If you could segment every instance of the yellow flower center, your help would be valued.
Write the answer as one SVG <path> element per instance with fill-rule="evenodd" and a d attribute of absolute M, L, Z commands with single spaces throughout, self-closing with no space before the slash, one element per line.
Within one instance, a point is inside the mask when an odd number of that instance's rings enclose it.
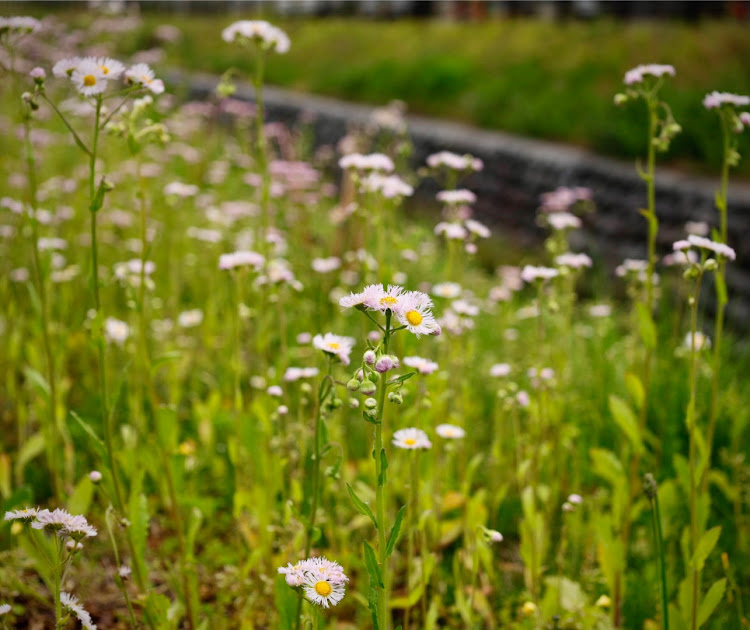
<path fill-rule="evenodd" d="M 107 66 L 101 65 L 100 68 L 105 75 L 109 73 L 109 69 Z"/>
<path fill-rule="evenodd" d="M 419 325 L 423 319 L 422 314 L 415 310 L 407 312 L 406 317 L 407 321 L 412 325 L 415 326 Z"/>
<path fill-rule="evenodd" d="M 336 350 L 340 348 L 340 344 L 336 342 L 328 342 L 330 343 L 328 345 L 330 349 Z"/>
<path fill-rule="evenodd" d="M 92 86 L 96 85 L 97 81 L 95 76 L 90 74 L 89 75 L 85 75 L 83 78 L 83 84 L 86 86 Z"/>
<path fill-rule="evenodd" d="M 332 591 L 331 585 L 326 581 L 319 581 L 313 586 L 317 594 L 323 597 L 326 597 L 330 595 Z"/>
<path fill-rule="evenodd" d="M 380 303 L 385 305 L 389 305 L 389 306 L 394 304 L 398 301 L 395 297 L 389 296 L 387 296 L 380 299 Z"/>
<path fill-rule="evenodd" d="M 416 444 L 416 440 L 412 438 L 408 438 L 404 440 L 404 443 L 410 446 L 412 446 Z"/>

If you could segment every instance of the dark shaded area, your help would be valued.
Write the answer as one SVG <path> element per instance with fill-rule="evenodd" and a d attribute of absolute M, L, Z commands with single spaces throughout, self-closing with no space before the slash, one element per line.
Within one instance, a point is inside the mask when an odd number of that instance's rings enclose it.
<path fill-rule="evenodd" d="M 104 1 L 95 2 L 34 0 L 23 3 L 23 12 L 52 11 L 87 8 L 119 10 L 137 8 L 143 12 L 152 13 L 181 14 L 274 15 L 323 17 L 348 15 L 384 19 L 392 19 L 401 17 L 424 18 L 444 17 L 459 20 L 480 20 L 493 17 L 541 17 L 547 19 L 584 19 L 607 16 L 623 19 L 666 19 L 693 22 L 705 18 L 732 17 L 742 20 L 750 17 L 750 0 L 728 0 L 722 1 L 702 0 L 660 1 L 638 0 L 393 0 L 225 0 L 130 0 L 111 3 Z M 0 5 L 0 14 L 18 14 L 21 3 L 4 1 Z"/>

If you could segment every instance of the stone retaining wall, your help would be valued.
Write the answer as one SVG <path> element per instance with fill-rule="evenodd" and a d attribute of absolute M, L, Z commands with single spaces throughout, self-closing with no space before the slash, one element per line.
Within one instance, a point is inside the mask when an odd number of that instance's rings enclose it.
<path fill-rule="evenodd" d="M 424 165 L 427 155 L 442 150 L 471 154 L 484 160 L 485 170 L 466 179 L 465 184 L 477 194 L 476 218 L 524 243 L 539 243 L 543 234 L 534 223 L 540 195 L 559 186 L 585 186 L 593 190 L 596 212 L 584 217 L 584 228 L 575 245 L 613 268 L 625 257 L 645 258 L 646 221 L 637 213 L 646 203 L 645 185 L 631 164 L 601 157 L 576 147 L 523 138 L 500 132 L 483 130 L 460 124 L 416 116 L 407 116 L 414 149 L 414 166 Z M 668 253 L 674 241 L 684 237 L 683 225 L 688 221 L 705 221 L 715 225 L 717 217 L 713 199 L 719 180 L 692 176 L 667 169 L 658 169 L 656 196 L 660 221 L 659 252 Z M 267 119 L 295 123 L 301 113 L 312 115 L 316 144 L 335 144 L 352 124 L 363 125 L 368 122 L 373 108 L 319 96 L 305 95 L 269 86 L 264 91 Z M 737 252 L 737 261 L 729 266 L 727 276 L 730 293 L 728 319 L 737 329 L 747 329 L 750 318 L 750 239 L 744 239 L 750 232 L 750 185 L 730 185 L 729 202 L 729 243 Z M 217 80 L 213 77 L 193 76 L 189 78 L 191 98 L 205 98 L 212 92 Z M 239 88 L 235 97 L 252 101 L 254 95 L 250 88 Z"/>

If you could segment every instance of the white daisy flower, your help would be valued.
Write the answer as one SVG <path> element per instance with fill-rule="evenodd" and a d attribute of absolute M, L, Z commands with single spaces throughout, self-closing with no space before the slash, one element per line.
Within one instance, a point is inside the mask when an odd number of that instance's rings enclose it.
<path fill-rule="evenodd" d="M 285 579 L 287 584 L 292 587 L 300 587 L 305 581 L 305 573 L 301 562 L 294 565 L 288 563 L 286 567 L 278 567 L 278 573 L 285 575 Z"/>
<path fill-rule="evenodd" d="M 130 326 L 125 322 L 115 318 L 110 317 L 105 320 L 105 336 L 108 341 L 122 346 L 129 337 L 130 335 Z"/>
<path fill-rule="evenodd" d="M 716 242 L 710 239 L 696 235 L 690 234 L 687 239 L 690 244 L 695 247 L 708 250 L 728 260 L 734 261 L 736 257 L 735 250 L 725 244 Z"/>
<path fill-rule="evenodd" d="M 345 594 L 345 587 L 343 583 L 336 583 L 324 578 L 317 577 L 312 574 L 306 574 L 305 580 L 303 586 L 303 591 L 305 596 L 311 602 L 325 608 L 337 605 L 343 598 Z"/>
<path fill-rule="evenodd" d="M 7 521 L 16 520 L 29 521 L 36 518 L 36 517 L 39 512 L 39 508 L 25 508 L 21 510 L 7 511 L 6 512 L 3 519 Z"/>
<path fill-rule="evenodd" d="M 558 276 L 560 272 L 556 269 L 540 266 L 525 265 L 521 272 L 521 277 L 525 282 L 530 283 L 540 279 L 544 281 Z"/>
<path fill-rule="evenodd" d="M 467 189 L 457 189 L 455 190 L 444 190 L 437 193 L 436 198 L 439 201 L 447 205 L 467 205 L 476 202 L 476 195 L 471 191 Z"/>
<path fill-rule="evenodd" d="M 283 380 L 286 382 L 293 382 L 301 379 L 312 378 L 316 377 L 319 373 L 318 368 L 314 367 L 303 368 L 297 367 L 288 367 L 283 376 Z"/>
<path fill-rule="evenodd" d="M 590 257 L 584 253 L 566 253 L 560 255 L 555 258 L 555 264 L 562 267 L 567 267 L 573 269 L 579 269 L 585 267 L 592 267 L 592 261 Z"/>
<path fill-rule="evenodd" d="M 280 54 L 288 52 L 290 45 L 290 41 L 286 33 L 282 30 L 266 21 L 260 20 L 240 20 L 225 28 L 222 32 L 222 39 L 229 43 L 247 43 L 251 41 L 255 41 L 260 43 L 264 49 L 274 51 Z"/>
<path fill-rule="evenodd" d="M 491 236 L 491 232 L 487 226 L 478 221 L 471 219 L 467 219 L 465 222 L 465 226 L 469 232 L 475 235 L 480 238 L 488 238 Z"/>
<path fill-rule="evenodd" d="M 491 366 L 490 371 L 490 376 L 497 378 L 505 377 L 509 375 L 511 371 L 511 366 L 507 363 L 499 363 Z"/>
<path fill-rule="evenodd" d="M 73 70 L 70 77 L 80 94 L 87 96 L 93 96 L 101 93 L 105 91 L 107 87 L 107 79 L 96 60 L 92 58 L 83 58 Z"/>
<path fill-rule="evenodd" d="M 364 303 L 367 307 L 373 310 L 377 310 L 384 312 L 389 309 L 393 312 L 400 311 L 401 302 L 404 292 L 403 287 L 396 285 L 388 285 L 387 290 L 384 290 L 382 285 L 371 285 L 371 287 L 379 287 L 379 291 L 373 288 Z"/>
<path fill-rule="evenodd" d="M 231 269 L 242 266 L 253 266 L 256 270 L 264 266 L 265 258 L 257 252 L 247 250 L 245 251 L 237 251 L 226 254 L 221 254 L 219 262 L 219 268 L 223 270 Z"/>
<path fill-rule="evenodd" d="M 370 171 L 392 172 L 394 169 L 394 163 L 390 157 L 381 153 L 376 153 L 365 155 L 358 153 L 352 153 L 342 157 L 339 161 L 339 167 L 345 170 Z"/>
<path fill-rule="evenodd" d="M 468 232 L 464 226 L 458 223 L 440 222 L 434 228 L 435 235 L 443 234 L 446 238 L 450 239 L 463 240 L 468 236 Z"/>
<path fill-rule="evenodd" d="M 383 294 L 384 290 L 382 284 L 367 285 L 361 293 L 352 293 L 348 296 L 343 297 L 339 301 L 339 305 L 345 308 L 359 307 L 365 308 L 367 304 L 366 303 L 377 299 Z"/>
<path fill-rule="evenodd" d="M 550 228 L 559 231 L 570 229 L 578 229 L 582 224 L 580 218 L 568 212 L 557 212 L 545 215 L 545 219 Z"/>
<path fill-rule="evenodd" d="M 418 336 L 422 334 L 437 334 L 439 327 L 435 318 L 430 309 L 433 305 L 429 296 L 421 292 L 415 291 L 410 291 L 400 299 L 399 308 L 395 313 L 397 320 L 411 332 Z"/>
<path fill-rule="evenodd" d="M 416 428 L 407 428 L 395 431 L 392 442 L 394 446 L 404 449 L 428 449 L 433 446 L 426 433 L 420 429 Z"/>
<path fill-rule="evenodd" d="M 435 430 L 437 435 L 445 439 L 460 439 L 465 437 L 465 433 L 464 429 L 454 425 L 448 424 L 439 424 Z"/>
<path fill-rule="evenodd" d="M 446 168 L 458 171 L 481 171 L 483 168 L 483 163 L 481 159 L 468 155 L 460 155 L 447 151 L 443 151 L 430 155 L 427 159 L 427 163 L 430 168 L 446 167 Z"/>
<path fill-rule="evenodd" d="M 740 107 L 750 105 L 750 96 L 733 94 L 732 93 L 713 91 L 705 96 L 703 102 L 704 108 L 711 109 L 719 108 L 724 105 L 730 105 Z"/>
<path fill-rule="evenodd" d="M 52 70 L 53 75 L 58 78 L 70 78 L 72 73 L 82 60 L 80 57 L 71 57 L 62 59 L 56 62 L 53 67 Z"/>
<path fill-rule="evenodd" d="M 435 372 L 438 368 L 438 364 L 435 362 L 428 359 L 417 356 L 407 356 L 409 357 L 404 357 L 403 362 L 406 366 L 414 368 L 421 374 L 427 375 Z"/>
<path fill-rule="evenodd" d="M 185 328 L 190 328 L 198 326 L 202 323 L 204 315 L 202 309 L 192 309 L 179 313 L 177 320 L 178 326 Z"/>
<path fill-rule="evenodd" d="M 146 88 L 155 94 L 160 94 L 164 92 L 164 84 L 162 80 L 156 78 L 153 70 L 146 63 L 139 63 L 130 67 L 125 73 L 125 79 L 127 83 L 134 85 L 140 85 Z"/>
<path fill-rule="evenodd" d="M 462 289 L 458 283 L 452 282 L 445 282 L 434 285 L 431 290 L 431 293 L 439 297 L 451 299 L 457 298 L 461 295 Z"/>
<path fill-rule="evenodd" d="M 349 578 L 345 574 L 342 567 L 336 562 L 323 557 L 313 557 L 299 563 L 305 572 L 319 578 L 324 578 L 334 583 L 343 583 L 348 582 Z"/>
<path fill-rule="evenodd" d="M 646 65 L 640 65 L 630 70 L 625 74 L 624 81 L 625 84 L 630 85 L 644 82 L 643 81 L 646 76 L 650 76 L 658 78 L 666 74 L 673 76 L 675 75 L 675 70 L 672 65 L 662 64 L 648 64 Z"/>
<path fill-rule="evenodd" d="M 99 66 L 103 74 L 104 78 L 114 80 L 119 78 L 125 70 L 125 66 L 121 62 L 111 58 L 105 57 L 101 57 L 96 60 L 96 62 Z"/>
<path fill-rule="evenodd" d="M 313 339 L 313 346 L 318 349 L 326 353 L 336 356 L 344 365 L 348 365 L 350 361 L 349 356 L 355 343 L 355 338 L 337 335 L 329 332 L 324 335 L 316 335 Z"/>
<path fill-rule="evenodd" d="M 60 600 L 63 605 L 76 615 L 82 626 L 87 630 L 96 630 L 97 626 L 92 622 L 90 614 L 86 611 L 75 596 L 63 591 L 60 594 Z"/>
<path fill-rule="evenodd" d="M 10 604 L 5 603 L 7 604 L 4 604 L 0 605 L 0 615 L 4 615 L 11 611 L 11 607 Z"/>

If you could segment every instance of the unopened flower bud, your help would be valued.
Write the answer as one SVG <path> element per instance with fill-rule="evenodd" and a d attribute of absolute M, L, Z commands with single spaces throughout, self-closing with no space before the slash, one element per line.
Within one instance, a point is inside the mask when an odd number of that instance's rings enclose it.
<path fill-rule="evenodd" d="M 355 378 L 351 378 L 347 383 L 347 389 L 353 392 L 359 391 L 360 387 L 360 382 Z"/>
<path fill-rule="evenodd" d="M 365 408 L 370 409 L 375 409 L 377 406 L 377 401 L 375 398 L 369 397 L 365 399 L 364 404 Z"/>
<path fill-rule="evenodd" d="M 301 393 L 306 394 L 310 394 L 312 390 L 312 388 L 310 384 L 306 382 L 305 382 L 300 385 L 300 389 Z"/>
<path fill-rule="evenodd" d="M 44 69 L 40 67 L 36 67 L 30 71 L 29 76 L 34 79 L 36 84 L 41 85 L 44 81 L 46 77 L 46 73 Z"/>
<path fill-rule="evenodd" d="M 363 356 L 363 360 L 367 365 L 371 365 L 375 364 L 376 358 L 376 353 L 372 350 L 366 350 Z"/>
<path fill-rule="evenodd" d="M 389 355 L 382 355 L 375 363 L 375 370 L 380 373 L 385 373 L 398 366 L 395 361 L 394 363 L 393 357 Z"/>
<path fill-rule="evenodd" d="M 369 379 L 365 379 L 360 386 L 360 392 L 366 396 L 370 396 L 375 393 L 376 389 L 376 385 L 371 381 Z"/>
<path fill-rule="evenodd" d="M 94 470 L 89 473 L 89 477 L 90 479 L 93 483 L 97 483 L 101 481 L 102 477 L 102 473 L 97 470 Z"/>
<path fill-rule="evenodd" d="M 391 392 L 388 394 L 388 398 L 389 402 L 396 404 L 402 404 L 403 400 L 403 399 L 402 395 L 398 392 Z"/>
<path fill-rule="evenodd" d="M 614 97 L 614 104 L 617 106 L 621 106 L 625 104 L 628 100 L 628 96 L 626 94 L 622 93 L 617 93 Z"/>

